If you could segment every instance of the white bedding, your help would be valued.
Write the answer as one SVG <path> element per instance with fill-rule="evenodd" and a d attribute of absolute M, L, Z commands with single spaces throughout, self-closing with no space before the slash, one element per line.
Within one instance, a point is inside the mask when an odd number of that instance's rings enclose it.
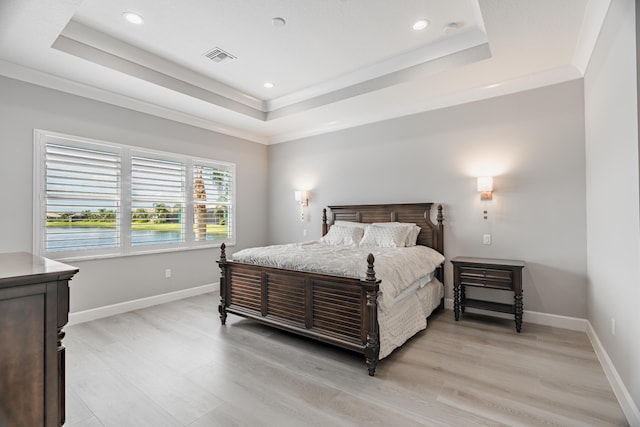
<path fill-rule="evenodd" d="M 388 311 L 396 301 L 403 300 L 403 292 L 430 274 L 444 261 L 444 257 L 433 249 L 423 246 L 395 248 L 341 246 L 329 245 L 316 241 L 296 244 L 277 245 L 245 249 L 235 253 L 231 258 L 235 261 L 271 267 L 352 277 L 365 279 L 367 267 L 366 258 L 370 252 L 375 256 L 374 267 L 377 279 L 381 280 L 378 304 L 380 311 Z"/>
<path fill-rule="evenodd" d="M 380 345 L 379 360 L 390 354 L 395 348 L 399 347 L 406 341 L 418 332 L 426 328 L 427 324 L 427 318 L 440 303 L 444 293 L 444 288 L 441 282 L 434 278 L 423 287 L 399 301 L 388 311 L 384 311 L 378 310 L 378 317 L 380 340 Z"/>

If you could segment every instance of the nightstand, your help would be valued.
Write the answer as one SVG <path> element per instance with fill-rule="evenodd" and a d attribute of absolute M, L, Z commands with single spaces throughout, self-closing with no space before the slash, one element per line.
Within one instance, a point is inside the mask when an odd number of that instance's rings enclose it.
<path fill-rule="evenodd" d="M 526 264 L 522 261 L 466 257 L 457 257 L 451 261 L 454 268 L 454 310 L 455 320 L 458 321 L 462 312 L 468 307 L 505 313 L 514 314 L 517 333 L 521 331 L 523 313 L 522 290 L 522 270 Z M 468 286 L 495 289 L 514 292 L 514 304 L 508 304 L 476 299 L 466 298 L 465 289 Z"/>

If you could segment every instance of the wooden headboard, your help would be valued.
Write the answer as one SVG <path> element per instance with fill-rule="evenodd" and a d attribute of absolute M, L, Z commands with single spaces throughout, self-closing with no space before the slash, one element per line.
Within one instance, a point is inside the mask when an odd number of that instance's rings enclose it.
<path fill-rule="evenodd" d="M 354 205 L 329 206 L 332 218 L 330 222 L 327 221 L 327 210 L 323 209 L 322 236 L 326 235 L 331 225 L 337 220 L 349 221 L 365 223 L 384 222 L 397 222 L 414 223 L 422 228 L 417 240 L 417 244 L 433 248 L 444 255 L 443 222 L 442 205 L 437 205 L 437 225 L 431 221 L 431 209 L 435 203 L 413 203 L 411 204 L 388 204 Z"/>

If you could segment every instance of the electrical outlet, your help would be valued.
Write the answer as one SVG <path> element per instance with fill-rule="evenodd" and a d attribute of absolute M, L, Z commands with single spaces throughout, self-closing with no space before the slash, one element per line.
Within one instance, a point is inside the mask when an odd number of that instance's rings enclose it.
<path fill-rule="evenodd" d="M 165 278 L 170 278 L 172 273 L 171 270 L 172 269 L 165 269 Z"/>
<path fill-rule="evenodd" d="M 303 237 L 306 237 L 307 235 L 307 229 L 305 229 L 307 228 L 303 229 Z"/>
<path fill-rule="evenodd" d="M 616 335 L 615 320 L 615 318 L 613 317 L 611 317 L 611 333 L 614 337 Z"/>
<path fill-rule="evenodd" d="M 489 234 L 484 234 L 483 237 L 483 244 L 486 245 L 490 245 L 491 243 L 491 235 Z"/>

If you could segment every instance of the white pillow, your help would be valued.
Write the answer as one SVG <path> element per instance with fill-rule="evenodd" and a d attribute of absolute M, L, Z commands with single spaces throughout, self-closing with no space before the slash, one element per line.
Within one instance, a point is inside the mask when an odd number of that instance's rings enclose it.
<path fill-rule="evenodd" d="M 411 247 L 416 246 L 418 236 L 420 233 L 422 229 L 419 225 L 415 225 L 408 235 L 407 239 L 406 244 L 407 247 Z"/>
<path fill-rule="evenodd" d="M 416 245 L 417 238 L 422 228 L 413 223 L 386 222 L 383 223 L 374 223 L 373 225 L 384 227 L 405 227 L 409 230 L 407 234 L 407 237 L 404 243 L 404 247 L 412 247 Z"/>
<path fill-rule="evenodd" d="M 364 235 L 360 243 L 360 247 L 404 247 L 406 242 L 407 236 L 410 231 L 409 227 L 389 227 L 371 224 L 365 231 Z"/>
<path fill-rule="evenodd" d="M 368 223 L 364 223 L 338 220 L 334 222 L 334 225 L 338 225 L 348 227 L 349 227 L 365 229 L 370 225 Z"/>
<path fill-rule="evenodd" d="M 325 236 L 321 238 L 321 242 L 332 245 L 357 246 L 363 237 L 364 229 L 360 228 L 343 226 L 337 225 L 333 225 Z"/>

